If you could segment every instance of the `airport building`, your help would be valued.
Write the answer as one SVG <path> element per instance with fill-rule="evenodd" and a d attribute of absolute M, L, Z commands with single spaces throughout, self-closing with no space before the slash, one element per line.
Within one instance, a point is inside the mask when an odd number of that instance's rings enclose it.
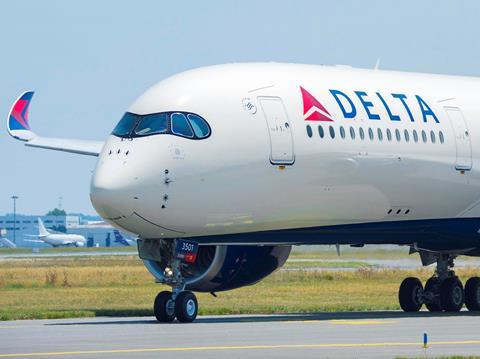
<path fill-rule="evenodd" d="M 25 239 L 32 239 L 32 235 L 38 235 L 38 218 L 41 218 L 44 223 L 46 228 L 50 231 L 62 232 L 74 234 L 81 234 L 86 238 L 90 246 L 114 246 L 119 245 L 114 242 L 113 227 L 102 221 L 86 221 L 79 215 L 53 216 L 23 215 L 17 214 L 15 220 L 13 214 L 8 214 L 0 217 L 0 230 L 4 237 L 15 243 L 20 247 L 49 247 L 49 244 L 29 242 Z"/>

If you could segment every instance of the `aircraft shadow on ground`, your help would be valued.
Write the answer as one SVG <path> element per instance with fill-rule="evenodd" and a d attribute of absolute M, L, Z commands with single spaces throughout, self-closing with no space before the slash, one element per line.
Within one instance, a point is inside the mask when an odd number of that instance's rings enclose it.
<path fill-rule="evenodd" d="M 364 312 L 329 312 L 280 314 L 266 315 L 261 315 L 198 317 L 193 324 L 212 323 L 276 322 L 312 321 L 351 320 L 384 319 L 407 318 L 423 318 L 446 317 L 459 317 L 480 316 L 480 312 L 476 312 L 462 311 L 457 313 L 445 312 L 433 312 L 423 311 L 415 313 L 408 313 L 397 311 L 368 311 Z M 111 312 L 112 317 L 105 318 L 105 317 L 94 320 L 76 320 L 67 322 L 53 323 L 45 324 L 54 326 L 85 325 L 127 325 L 144 324 L 160 325 L 179 324 L 178 322 L 168 323 L 159 323 L 152 317 L 123 319 L 120 317 L 114 317 Z M 103 312 L 98 315 L 105 315 Z"/>

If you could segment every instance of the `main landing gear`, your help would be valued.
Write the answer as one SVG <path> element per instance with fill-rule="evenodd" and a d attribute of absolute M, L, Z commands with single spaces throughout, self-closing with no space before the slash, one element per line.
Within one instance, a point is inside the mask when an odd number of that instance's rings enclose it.
<path fill-rule="evenodd" d="M 399 291 L 399 300 L 401 308 L 406 312 L 414 312 L 419 311 L 423 303 L 430 312 L 456 312 L 460 311 L 465 303 L 468 310 L 473 311 L 480 311 L 480 277 L 473 277 L 467 280 L 464 288 L 461 282 L 453 270 L 455 256 L 442 254 L 437 257 L 437 267 L 434 275 L 426 281 L 424 288 L 419 278 L 408 277 L 401 284 Z"/>
<path fill-rule="evenodd" d="M 198 312 L 198 302 L 195 295 L 190 291 L 185 290 L 186 285 L 185 280 L 182 275 L 181 268 L 182 263 L 180 259 L 176 258 L 176 254 L 175 250 L 176 246 L 176 241 L 173 241 L 170 250 L 172 254 L 171 267 L 165 267 L 164 278 L 163 283 L 172 286 L 172 292 L 168 291 L 161 291 L 156 297 L 154 303 L 154 315 L 159 322 L 172 322 L 176 317 L 178 321 L 186 323 L 194 321 L 196 319 Z"/>

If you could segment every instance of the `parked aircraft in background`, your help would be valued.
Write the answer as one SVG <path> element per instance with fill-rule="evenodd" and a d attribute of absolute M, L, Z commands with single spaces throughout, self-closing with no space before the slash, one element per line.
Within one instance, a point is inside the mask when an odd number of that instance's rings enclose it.
<path fill-rule="evenodd" d="M 121 233 L 117 230 L 115 230 L 113 231 L 115 239 L 114 242 L 126 246 L 131 246 L 131 245 L 136 243 L 136 240 L 128 239 Z"/>
<path fill-rule="evenodd" d="M 329 66 L 259 63 L 221 65 L 184 72 L 156 84 L 133 103 L 105 142 L 47 138 L 36 135 L 30 128 L 27 115 L 33 92 L 26 92 L 15 102 L 8 117 L 8 132 L 27 146 L 51 149 L 98 157 L 91 184 L 91 200 L 98 213 L 114 226 L 138 235 L 139 255 L 158 282 L 171 285 L 174 291 L 158 293 L 153 311 L 159 321 L 193 321 L 197 315 L 198 303 L 192 291 L 213 292 L 233 289 L 255 283 L 282 266 L 289 256 L 291 245 L 328 244 L 362 246 L 366 244 L 393 244 L 409 246 L 412 252 L 419 252 L 423 266 L 436 263 L 436 270 L 424 287 L 418 278 L 406 278 L 399 288 L 399 302 L 404 311 L 418 311 L 424 303 L 430 311 L 459 311 L 465 303 L 469 310 L 480 311 L 480 277 L 469 278 L 464 287 L 452 268 L 458 255 L 480 256 L 480 130 L 478 96 L 480 92 L 480 80 L 476 78 L 419 74 Z"/>
<path fill-rule="evenodd" d="M 30 235 L 38 238 L 37 240 L 25 239 L 25 241 L 32 242 L 42 243 L 46 243 L 52 245 L 53 247 L 66 246 L 84 247 L 86 243 L 86 240 L 84 236 L 76 234 L 56 233 L 51 233 L 46 229 L 42 220 L 38 217 L 38 224 L 39 230 L 38 235 Z"/>

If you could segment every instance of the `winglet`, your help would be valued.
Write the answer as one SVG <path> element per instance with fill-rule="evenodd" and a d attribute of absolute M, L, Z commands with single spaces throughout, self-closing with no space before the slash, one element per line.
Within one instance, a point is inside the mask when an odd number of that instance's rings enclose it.
<path fill-rule="evenodd" d="M 22 94 L 14 103 L 11 108 L 7 120 L 7 128 L 10 135 L 15 138 L 22 141 L 29 141 L 36 137 L 35 133 L 31 131 L 30 126 L 28 122 L 28 112 L 30 103 L 34 93 L 33 91 L 27 91 Z"/>

